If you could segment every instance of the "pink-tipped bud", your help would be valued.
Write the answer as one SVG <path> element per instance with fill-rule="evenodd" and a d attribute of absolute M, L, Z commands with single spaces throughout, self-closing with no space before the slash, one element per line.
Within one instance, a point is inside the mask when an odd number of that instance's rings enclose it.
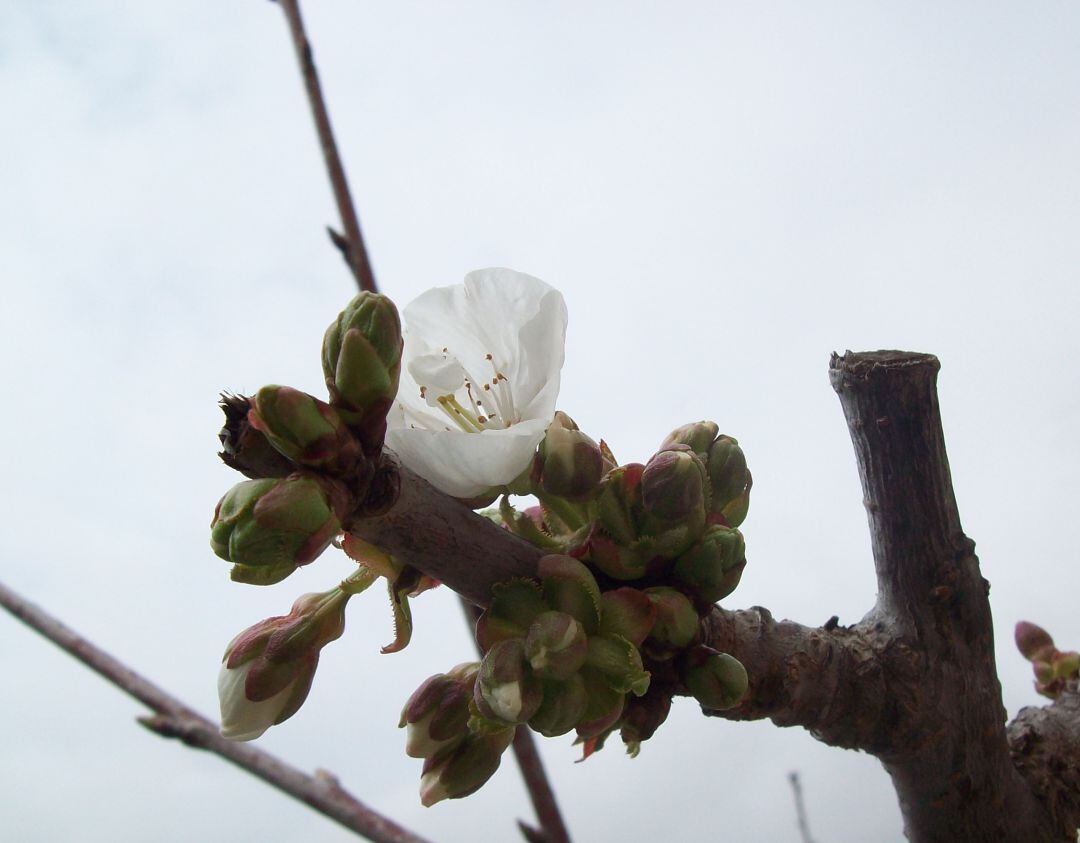
<path fill-rule="evenodd" d="M 1016 645 L 1023 656 L 1030 661 L 1049 661 L 1055 650 L 1054 642 L 1052 638 L 1044 629 L 1037 625 L 1026 621 L 1021 621 L 1016 624 L 1014 636 Z"/>
<path fill-rule="evenodd" d="M 485 784 L 498 769 L 502 755 L 512 742 L 515 728 L 510 727 L 498 731 L 479 733 L 469 733 L 454 749 L 427 758 L 424 764 L 420 787 L 420 796 L 423 806 L 429 807 L 445 799 L 461 798 L 476 791 Z"/>
<path fill-rule="evenodd" d="M 235 638 L 226 649 L 218 681 L 222 736 L 230 740 L 245 741 L 259 737 L 268 728 L 289 718 L 301 707 L 309 692 L 322 647 L 341 636 L 344 629 L 344 609 L 349 597 L 336 589 L 322 594 L 307 594 L 297 600 L 288 615 L 269 618 L 250 627 Z"/>
<path fill-rule="evenodd" d="M 569 416 L 561 411 L 557 411 L 539 447 L 535 464 L 536 478 L 544 492 L 571 500 L 581 500 L 590 497 L 600 481 L 604 468 L 601 452 L 597 443 L 581 431 Z"/>
<path fill-rule="evenodd" d="M 479 667 L 478 663 L 465 663 L 444 674 L 438 674 L 429 678 L 411 695 L 403 710 L 398 726 L 406 728 L 406 755 L 415 758 L 429 758 L 464 740 L 468 734 L 469 704 L 473 694 L 473 687 Z"/>

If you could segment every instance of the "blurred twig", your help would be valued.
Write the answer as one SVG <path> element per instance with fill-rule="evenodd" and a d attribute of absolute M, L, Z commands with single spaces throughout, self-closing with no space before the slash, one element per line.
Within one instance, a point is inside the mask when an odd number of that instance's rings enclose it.
<path fill-rule="evenodd" d="M 423 839 L 364 805 L 343 789 L 332 774 L 320 771 L 311 776 L 249 744 L 233 742 L 222 738 L 216 725 L 84 638 L 57 619 L 0 584 L 0 606 L 110 682 L 154 711 L 155 715 L 138 718 L 140 723 L 161 736 L 179 739 L 189 746 L 209 751 L 240 767 L 356 833 L 376 843 L 427 843 Z"/>
<path fill-rule="evenodd" d="M 802 843 L 815 843 L 810 833 L 806 814 L 804 801 L 799 774 L 797 771 L 790 771 L 788 777 L 793 792 L 796 811 L 798 827 L 800 832 Z"/>
<path fill-rule="evenodd" d="M 342 163 L 334 137 L 314 62 L 312 48 L 306 34 L 297 0 L 278 0 L 287 19 L 329 178 L 344 231 L 343 236 L 330 229 L 331 239 L 343 253 L 361 290 L 376 292 L 377 287 Z"/>
<path fill-rule="evenodd" d="M 541 829 L 535 829 L 519 820 L 518 824 L 523 835 L 529 843 L 540 840 L 544 843 L 570 843 L 569 835 L 531 732 L 525 724 L 516 729 L 512 747 Z M 471 635 L 481 610 L 462 597 L 461 602 Z"/>

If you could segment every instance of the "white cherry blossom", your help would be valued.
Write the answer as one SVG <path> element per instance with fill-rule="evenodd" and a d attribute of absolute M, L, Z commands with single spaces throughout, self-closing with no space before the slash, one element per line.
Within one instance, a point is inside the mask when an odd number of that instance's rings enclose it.
<path fill-rule="evenodd" d="M 539 279 L 509 269 L 491 268 L 468 273 L 463 285 L 435 288 L 422 294 L 404 309 L 404 345 L 399 393 L 388 420 L 387 445 L 398 454 L 404 464 L 445 493 L 468 499 L 510 482 L 525 470 L 553 417 L 563 361 L 567 314 L 562 294 Z"/>

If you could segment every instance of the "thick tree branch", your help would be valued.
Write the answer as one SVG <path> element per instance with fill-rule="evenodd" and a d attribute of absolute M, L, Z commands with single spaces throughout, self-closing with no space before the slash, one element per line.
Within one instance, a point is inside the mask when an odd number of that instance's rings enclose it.
<path fill-rule="evenodd" d="M 342 251 L 361 290 L 376 292 L 377 287 L 342 163 L 334 137 L 313 58 L 313 50 L 305 32 L 298 0 L 278 0 L 286 17 L 300 68 L 328 175 L 344 231 L 344 238 L 331 230 L 331 238 Z"/>
<path fill-rule="evenodd" d="M 747 699 L 733 711 L 707 713 L 733 719 L 769 718 L 779 725 L 800 725 L 830 745 L 862 749 L 879 756 L 897 786 L 909 838 L 914 841 L 990 840 L 1057 841 L 1080 814 L 1080 798 L 1070 778 L 1053 771 L 1075 768 L 1080 706 L 1061 702 L 1047 709 L 1026 711 L 1011 728 L 1011 756 L 995 663 L 987 589 L 970 541 L 962 534 L 952 489 L 936 394 L 936 358 L 895 351 L 835 357 L 831 375 L 849 423 L 862 479 L 879 582 L 877 606 L 854 627 L 840 627 L 834 620 L 817 629 L 774 619 L 764 608 L 736 611 L 717 608 L 702 622 L 705 642 L 742 660 L 751 683 Z M 358 522 L 350 528 L 483 606 L 492 585 L 511 576 L 533 576 L 541 553 L 404 471 L 401 499 L 386 517 Z"/>
<path fill-rule="evenodd" d="M 833 356 L 830 377 L 841 401 L 855 449 L 868 517 L 879 590 L 877 607 L 861 626 L 887 632 L 912 655 L 900 666 L 887 657 L 881 664 L 896 701 L 884 746 L 873 748 L 892 777 L 899 796 L 907 834 L 912 841 L 997 840 L 1052 840 L 1048 817 L 1012 764 L 1004 730 L 1005 717 L 995 665 L 987 582 L 982 578 L 972 542 L 961 531 L 946 455 L 936 392 L 937 359 L 929 355 L 883 351 Z"/>
<path fill-rule="evenodd" d="M 344 790 L 332 775 L 322 770 L 310 776 L 250 744 L 229 741 L 221 737 L 216 724 L 196 712 L 111 656 L 41 609 L 0 584 L 0 604 L 13 615 L 110 682 L 154 711 L 154 716 L 140 718 L 140 723 L 160 735 L 179 739 L 189 746 L 210 751 L 252 774 L 360 835 L 378 843 L 426 843 L 423 839 L 364 805 Z"/>

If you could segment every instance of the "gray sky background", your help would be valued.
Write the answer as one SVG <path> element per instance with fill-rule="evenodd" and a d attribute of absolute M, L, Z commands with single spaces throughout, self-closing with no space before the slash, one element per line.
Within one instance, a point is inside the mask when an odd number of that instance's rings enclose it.
<path fill-rule="evenodd" d="M 804 623 L 855 622 L 872 605 L 875 589 L 865 517 L 850 441 L 826 372 L 831 350 L 901 348 L 939 354 L 944 425 L 962 519 L 991 582 L 1001 676 L 1009 713 L 1038 700 L 1010 635 L 1018 618 L 1042 622 L 1065 647 L 1080 647 L 1075 601 L 1080 574 L 1071 540 L 1080 460 L 1076 323 L 1080 258 L 1080 8 L 1074 2 L 988 3 L 307 2 L 307 21 L 380 284 L 402 306 L 427 287 L 458 282 L 468 269 L 500 264 L 535 274 L 564 291 L 571 317 L 560 406 L 625 461 L 645 459 L 672 426 L 709 417 L 744 444 L 756 480 L 747 533 L 749 568 L 728 606 L 760 605 Z M 202 711 L 216 714 L 215 680 L 222 648 L 238 630 L 336 582 L 351 567 L 333 553 L 269 590 L 235 585 L 206 545 L 212 505 L 237 477 L 216 461 L 217 393 L 280 382 L 320 393 L 320 335 L 354 290 L 321 226 L 336 219 L 280 11 L 267 2 L 0 2 L 0 249 L 5 304 L 0 309 L 0 376 L 5 389 L 0 578 Z M 0 829 L 18 841 L 352 839 L 343 831 L 217 760 L 149 735 L 132 722 L 141 708 L 5 616 L 0 618 Z M 542 746 L 566 815 L 579 839 L 798 839 L 786 772 L 801 771 L 814 835 L 824 843 L 901 840 L 899 813 L 887 778 L 874 759 L 822 746 L 800 731 L 706 720 L 684 699 L 635 761 L 616 742 L 582 765 L 567 736 Z M 416 637 L 404 654 L 379 656 L 392 634 L 388 607 L 377 592 L 353 601 L 346 636 L 326 650 L 308 704 L 259 743 L 304 768 L 330 768 L 361 799 L 436 840 L 514 840 L 513 818 L 531 815 L 512 760 L 476 797 L 423 810 L 416 795 L 420 763 L 405 757 L 396 723 L 402 701 L 425 678 L 473 654 L 454 595 L 436 592 L 415 602 Z"/>

